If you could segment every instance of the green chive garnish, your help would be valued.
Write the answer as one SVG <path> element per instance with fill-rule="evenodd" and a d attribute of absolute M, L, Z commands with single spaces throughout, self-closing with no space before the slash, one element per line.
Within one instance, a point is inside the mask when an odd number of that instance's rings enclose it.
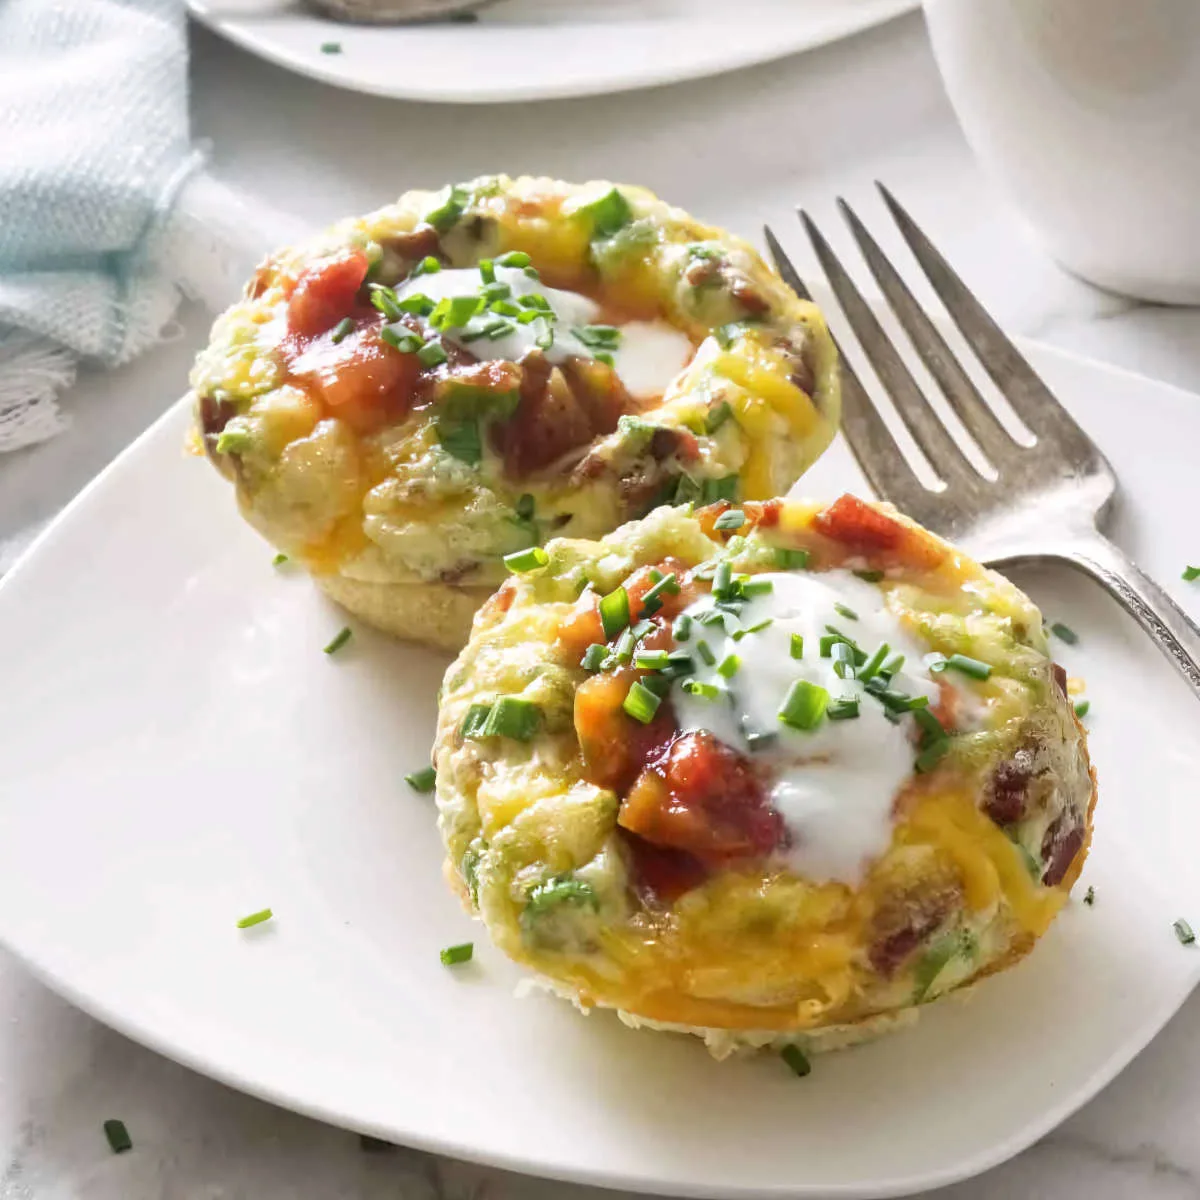
<path fill-rule="evenodd" d="M 711 435 L 718 431 L 734 415 L 732 407 L 727 401 L 722 401 L 707 412 L 705 423 L 705 432 Z"/>
<path fill-rule="evenodd" d="M 424 343 L 421 336 L 402 324 L 384 325 L 380 330 L 379 335 L 384 342 L 402 353 L 416 353 Z"/>
<path fill-rule="evenodd" d="M 918 773 L 927 773 L 932 770 L 948 751 L 950 747 L 950 738 L 943 737 L 929 743 L 918 755 L 915 761 L 915 768 Z"/>
<path fill-rule="evenodd" d="M 483 736 L 483 731 L 491 711 L 491 704 L 476 703 L 469 706 L 460 726 L 459 733 L 462 738 L 477 738 Z"/>
<path fill-rule="evenodd" d="M 858 620 L 858 614 L 852 609 L 842 603 L 839 602 L 834 604 L 834 610 L 841 616 L 850 620 Z"/>
<path fill-rule="evenodd" d="M 906 658 L 903 654 L 898 654 L 883 664 L 880 670 L 880 674 L 887 676 L 889 679 L 895 676 L 904 665 Z"/>
<path fill-rule="evenodd" d="M 1088 906 L 1093 906 L 1095 899 L 1094 887 L 1090 886 L 1089 885 L 1083 898 L 1083 903 Z"/>
<path fill-rule="evenodd" d="M 482 731 L 484 737 L 500 736 L 523 742 L 531 741 L 541 721 L 541 710 L 536 703 L 514 696 L 508 695 L 499 698 L 491 708 Z"/>
<path fill-rule="evenodd" d="M 578 209 L 580 213 L 590 216 L 594 237 L 607 237 L 617 232 L 632 220 L 632 209 L 627 200 L 618 188 L 614 187 L 608 192 Z"/>
<path fill-rule="evenodd" d="M 395 306 L 401 314 L 405 313 L 425 317 L 429 316 L 434 310 L 435 304 L 429 297 L 422 293 L 414 293 L 396 301 Z M 437 260 L 426 260 L 436 263 Z"/>
<path fill-rule="evenodd" d="M 599 600 L 599 611 L 605 636 L 610 639 L 615 636 L 630 623 L 630 606 L 628 593 L 622 585 Z"/>
<path fill-rule="evenodd" d="M 476 466 L 482 461 L 482 441 L 477 421 L 470 420 L 455 420 L 446 418 L 436 422 L 436 431 L 440 447 L 450 456 L 471 466 Z"/>
<path fill-rule="evenodd" d="M 1200 567 L 1191 566 L 1187 566 L 1182 573 L 1182 579 L 1189 582 L 1193 581 L 1200 577 Z"/>
<path fill-rule="evenodd" d="M 518 516 L 523 520 L 529 520 L 533 518 L 535 510 L 535 499 L 532 494 L 526 493 L 520 496 L 515 506 L 515 510 Z"/>
<path fill-rule="evenodd" d="M 825 635 L 820 637 L 819 642 L 819 651 L 820 657 L 825 658 L 831 657 L 833 646 L 842 641 L 841 637 L 836 635 Z"/>
<path fill-rule="evenodd" d="M 756 596 L 769 594 L 773 592 L 773 581 L 766 579 L 750 579 L 741 583 L 740 588 L 741 594 L 745 599 L 750 599 Z"/>
<path fill-rule="evenodd" d="M 797 680 L 790 688 L 778 713 L 778 719 L 790 727 L 805 731 L 814 729 L 824 717 L 830 698 L 827 689 L 804 680 Z"/>
<path fill-rule="evenodd" d="M 808 1058 L 800 1048 L 792 1043 L 783 1047 L 779 1056 L 797 1077 L 805 1077 L 811 1073 L 811 1064 Z"/>
<path fill-rule="evenodd" d="M 728 561 L 722 561 L 717 567 L 714 574 L 712 588 L 712 594 L 718 600 L 723 600 L 733 598 L 732 579 L 732 567 Z"/>
<path fill-rule="evenodd" d="M 716 699 L 721 695 L 722 689 L 715 685 L 695 680 L 687 680 L 682 684 L 683 690 L 689 694 L 705 699 Z"/>
<path fill-rule="evenodd" d="M 1090 701 L 1085 699 L 1077 702 L 1073 705 L 1075 715 L 1081 719 L 1087 715 L 1090 710 Z"/>
<path fill-rule="evenodd" d="M 1070 645 L 1075 645 L 1078 641 L 1078 636 L 1072 629 L 1061 623 L 1055 623 L 1051 625 L 1051 631 L 1061 640 Z"/>
<path fill-rule="evenodd" d="M 491 284 L 496 281 L 494 261 L 490 259 L 484 258 L 479 261 L 477 265 L 484 283 Z"/>
<path fill-rule="evenodd" d="M 483 306 L 484 300 L 480 295 L 470 296 L 444 297 L 435 307 L 429 319 L 431 324 L 438 329 L 462 328 Z"/>
<path fill-rule="evenodd" d="M 334 328 L 331 335 L 331 341 L 335 344 L 340 344 L 355 328 L 355 321 L 348 317 L 342 319 Z"/>
<path fill-rule="evenodd" d="M 659 579 L 647 590 L 642 599 L 642 614 L 656 612 L 662 605 L 661 595 L 664 593 L 677 594 L 681 591 L 676 573 L 672 572 Z"/>
<path fill-rule="evenodd" d="M 496 260 L 497 264 L 504 267 L 517 268 L 525 268 L 531 265 L 531 259 L 529 255 L 522 251 L 512 251 L 503 255 Z"/>
<path fill-rule="evenodd" d="M 428 793 L 434 791 L 436 782 L 436 771 L 431 765 L 421 770 L 405 775 L 405 780 L 413 790 L 419 793 Z"/>
<path fill-rule="evenodd" d="M 693 623 L 693 619 L 691 615 L 684 613 L 677 617 L 673 625 L 672 632 L 676 641 L 681 642 L 685 642 L 689 640 Z"/>
<path fill-rule="evenodd" d="M 1194 943 L 1196 939 L 1193 929 L 1185 919 L 1181 918 L 1172 923 L 1176 935 L 1181 944 L 1186 945 L 1190 945 Z"/>
<path fill-rule="evenodd" d="M 989 663 L 960 654 L 954 653 L 940 665 L 942 669 L 951 669 L 979 680 L 986 680 L 992 672 L 992 668 Z"/>
<path fill-rule="evenodd" d="M 426 214 L 424 219 L 440 233 L 445 233 L 457 223 L 465 210 L 469 196 L 466 189 L 456 186 L 448 188 L 442 203 Z"/>
<path fill-rule="evenodd" d="M 803 658 L 804 648 L 804 639 L 802 635 L 793 633 L 790 637 L 790 657 L 798 660 Z"/>
<path fill-rule="evenodd" d="M 427 367 L 435 367 L 448 362 L 448 356 L 440 341 L 431 340 L 422 346 L 417 352 L 417 357 L 421 364 Z"/>
<path fill-rule="evenodd" d="M 832 648 L 833 667 L 836 675 L 841 679 L 854 678 L 855 674 L 854 653 L 851 647 L 843 642 L 838 642 Z"/>
<path fill-rule="evenodd" d="M 830 704 L 826 711 L 827 718 L 832 721 L 858 718 L 860 714 L 859 709 L 859 701 L 857 697 L 842 697 Z"/>
<path fill-rule="evenodd" d="M 878 582 L 884 578 L 885 574 L 882 570 L 862 570 L 852 572 L 859 578 L 870 583 Z"/>
<path fill-rule="evenodd" d="M 411 272 L 409 278 L 414 278 L 423 275 L 435 274 L 440 272 L 442 268 L 440 260 L 434 256 L 426 256 L 419 262 L 418 262 Z M 430 307 L 432 310 L 432 302 L 430 302 Z"/>
<path fill-rule="evenodd" d="M 549 554 L 542 547 L 530 547 L 525 549 L 505 555 L 503 559 L 504 564 L 509 571 L 515 573 L 524 573 L 544 567 L 549 563 Z"/>
<path fill-rule="evenodd" d="M 606 644 L 593 643 L 587 649 L 581 662 L 581 666 L 588 671 L 597 672 L 603 668 L 609 656 L 609 650 Z"/>
<path fill-rule="evenodd" d="M 108 1119 L 103 1122 L 103 1129 L 107 1140 L 113 1152 L 119 1154 L 132 1149 L 132 1142 L 124 1122 L 119 1119 Z"/>
<path fill-rule="evenodd" d="M 729 654 L 721 661 L 717 667 L 717 673 L 727 679 L 731 678 L 736 674 L 740 667 L 741 663 L 740 657 L 734 654 Z"/>
<path fill-rule="evenodd" d="M 449 947 L 440 951 L 440 960 L 443 965 L 448 966 L 459 965 L 470 961 L 473 956 L 473 943 L 464 943 Z"/>
<path fill-rule="evenodd" d="M 271 566 L 278 567 L 289 562 L 289 559 L 287 555 L 283 553 L 279 553 L 274 556 Z"/>
<path fill-rule="evenodd" d="M 738 509 L 731 509 L 719 515 L 713 527 L 718 531 L 735 530 L 740 529 L 745 523 L 745 516 L 743 511 Z"/>
<path fill-rule="evenodd" d="M 778 547 L 775 550 L 776 564 L 783 569 L 802 569 L 808 566 L 810 559 L 810 552 L 806 549 L 798 549 Z"/>
<path fill-rule="evenodd" d="M 665 650 L 656 650 L 652 651 L 640 651 L 634 655 L 634 666 L 640 669 L 653 670 L 662 670 L 668 665 L 669 657 L 669 652 Z"/>
<path fill-rule="evenodd" d="M 350 640 L 352 636 L 352 630 L 348 627 L 343 627 L 331 640 L 324 648 L 324 654 L 331 655 L 335 653 Z"/>
<path fill-rule="evenodd" d="M 890 646 L 884 642 L 868 659 L 858 672 L 858 678 L 864 683 L 879 672 L 890 651 Z"/>
<path fill-rule="evenodd" d="M 706 665 L 713 666 L 716 664 L 716 656 L 707 643 L 701 640 L 697 642 L 696 648 L 697 652 Z"/>
<path fill-rule="evenodd" d="M 661 698 L 639 681 L 635 681 L 631 686 L 623 702 L 623 709 L 627 714 L 643 724 L 648 724 L 654 717 L 661 702 Z"/>
<path fill-rule="evenodd" d="M 238 929 L 245 929 L 250 928 L 270 920 L 273 916 L 273 911 L 269 907 L 259 911 L 240 918 L 236 923 Z"/>
<path fill-rule="evenodd" d="M 332 41 L 328 41 L 321 44 L 321 53 L 328 55 L 337 55 L 342 53 L 343 47 L 340 42 Z"/>
<path fill-rule="evenodd" d="M 217 453 L 224 454 L 232 453 L 241 454 L 251 450 L 255 444 L 255 437 L 248 430 L 234 428 L 227 428 L 220 433 L 217 439 L 216 448 Z"/>

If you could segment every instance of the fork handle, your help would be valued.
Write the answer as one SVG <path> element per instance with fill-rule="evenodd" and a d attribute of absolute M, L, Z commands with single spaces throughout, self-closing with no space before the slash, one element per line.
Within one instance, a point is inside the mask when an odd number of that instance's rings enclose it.
<path fill-rule="evenodd" d="M 1162 587 L 1140 569 L 1125 553 L 1097 531 L 1091 536 L 1073 541 L 1051 551 L 1049 556 L 1063 561 L 1099 582 L 1140 625 L 1200 698 L 1200 628 L 1168 594 Z M 1007 564 L 1035 560 L 1031 555 L 1004 559 Z"/>

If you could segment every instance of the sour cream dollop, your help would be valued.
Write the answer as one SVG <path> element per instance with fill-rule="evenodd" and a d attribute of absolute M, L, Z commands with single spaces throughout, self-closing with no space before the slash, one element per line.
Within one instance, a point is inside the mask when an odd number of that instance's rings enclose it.
<path fill-rule="evenodd" d="M 663 321 L 635 321 L 619 326 L 619 341 L 612 353 L 614 369 L 627 391 L 637 399 L 659 398 L 693 355 L 692 343 L 684 333 Z M 601 310 L 594 301 L 577 293 L 548 287 L 520 268 L 496 267 L 495 281 L 508 286 L 513 302 L 538 293 L 545 298 L 555 315 L 553 344 L 543 352 L 552 363 L 559 364 L 572 357 L 595 358 L 596 349 L 588 346 L 574 331 L 597 323 Z M 513 330 L 493 340 L 483 336 L 466 341 L 462 328 L 448 329 L 442 335 L 484 361 L 502 360 L 515 362 L 537 346 L 537 339 L 545 324 L 537 320 L 529 324 L 513 323 Z M 478 296 L 482 283 L 480 271 L 473 269 L 447 269 L 414 277 L 395 289 L 398 299 L 422 294 L 435 303 L 441 299 Z"/>
<path fill-rule="evenodd" d="M 880 590 L 844 569 L 818 573 L 766 573 L 752 579 L 771 583 L 771 590 L 743 603 L 736 624 L 746 631 L 768 620 L 768 626 L 735 639 L 722 623 L 703 624 L 700 620 L 716 606 L 708 595 L 685 610 L 694 619 L 689 640 L 679 648 L 691 651 L 698 682 L 722 687 L 722 695 L 709 700 L 674 685 L 671 698 L 683 732 L 706 730 L 765 767 L 771 804 L 785 821 L 791 840 L 785 856 L 793 870 L 813 880 L 858 883 L 870 861 L 883 853 L 891 842 L 893 799 L 913 769 L 912 716 L 889 721 L 884 706 L 857 680 L 837 676 L 834 657 L 820 657 L 820 642 L 832 626 L 870 655 L 886 642 L 890 657 L 903 654 L 905 660 L 890 687 L 935 702 L 939 691 L 923 660 L 927 652 L 886 607 Z M 823 721 L 810 731 L 794 729 L 779 720 L 779 709 L 796 680 L 805 680 L 828 690 L 831 705 L 841 698 L 858 698 L 858 717 Z M 734 654 L 741 662 L 728 678 L 718 668 Z M 803 639 L 802 658 L 793 657 L 793 634 Z M 702 640 L 716 662 L 707 664 L 698 650 Z"/>

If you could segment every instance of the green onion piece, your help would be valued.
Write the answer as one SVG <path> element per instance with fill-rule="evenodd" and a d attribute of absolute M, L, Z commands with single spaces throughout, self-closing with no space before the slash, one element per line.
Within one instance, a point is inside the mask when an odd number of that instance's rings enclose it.
<path fill-rule="evenodd" d="M 1083 903 L 1089 907 L 1094 905 L 1095 897 L 1094 887 L 1090 886 L 1089 885 L 1083 898 Z"/>
<path fill-rule="evenodd" d="M 741 583 L 740 590 L 743 597 L 749 599 L 761 595 L 773 593 L 773 581 L 764 579 L 750 579 Z"/>
<path fill-rule="evenodd" d="M 610 237 L 632 221 L 632 210 L 628 201 L 618 188 L 614 187 L 608 192 L 576 210 L 590 218 L 594 237 Z"/>
<path fill-rule="evenodd" d="M 648 724 L 654 717 L 661 703 L 661 698 L 639 681 L 635 681 L 631 686 L 623 702 L 622 708 L 627 714 L 643 724 Z"/>
<path fill-rule="evenodd" d="M 1200 567 L 1190 566 L 1186 566 L 1182 574 L 1182 579 L 1190 582 L 1200 578 Z"/>
<path fill-rule="evenodd" d="M 924 706 L 910 707 L 914 720 L 921 729 L 924 736 L 933 740 L 940 740 L 946 738 L 946 731 L 936 716 Z"/>
<path fill-rule="evenodd" d="M 519 302 L 522 307 L 545 313 L 549 319 L 556 319 L 556 315 L 548 299 L 540 293 L 529 293 L 519 297 Z"/>
<path fill-rule="evenodd" d="M 423 338 L 403 324 L 392 324 L 381 327 L 379 335 L 382 341 L 403 353 L 416 353 L 424 343 Z"/>
<path fill-rule="evenodd" d="M 653 621 L 644 618 L 631 627 L 631 631 L 634 638 L 639 640 L 649 635 L 656 627 Z"/>
<path fill-rule="evenodd" d="M 416 264 L 410 273 L 409 278 L 411 279 L 423 275 L 435 274 L 441 271 L 442 265 L 439 259 L 431 255 L 423 258 Z"/>
<path fill-rule="evenodd" d="M 531 265 L 531 259 L 529 255 L 522 251 L 511 251 L 499 257 L 496 261 L 498 265 L 513 268 L 525 268 Z"/>
<path fill-rule="evenodd" d="M 496 320 L 489 323 L 484 329 L 484 336 L 490 340 L 496 341 L 511 334 L 516 331 L 516 326 L 512 322 L 505 320 Z"/>
<path fill-rule="evenodd" d="M 469 195 L 465 188 L 453 186 L 446 190 L 445 196 L 441 203 L 425 215 L 424 220 L 440 233 L 445 233 L 457 223 L 465 210 Z"/>
<path fill-rule="evenodd" d="M 883 664 L 880 670 L 880 674 L 887 676 L 889 679 L 895 676 L 904 665 L 906 658 L 903 654 L 898 654 Z"/>
<path fill-rule="evenodd" d="M 852 648 L 844 642 L 838 642 L 832 648 L 833 667 L 836 675 L 841 679 L 854 678 L 855 674 L 854 653 Z"/>
<path fill-rule="evenodd" d="M 735 472 L 731 474 L 717 479 L 707 479 L 703 481 L 700 498 L 703 504 L 715 503 L 720 500 L 733 501 L 736 497 L 738 489 L 739 477 Z"/>
<path fill-rule="evenodd" d="M 730 322 L 714 329 L 712 335 L 722 350 L 727 350 L 731 349 L 736 340 L 746 332 L 745 326 L 740 322 Z"/>
<path fill-rule="evenodd" d="M 273 918 L 273 912 L 269 907 L 259 911 L 240 918 L 236 923 L 238 929 L 246 929 L 263 923 Z"/>
<path fill-rule="evenodd" d="M 693 673 L 695 669 L 695 663 L 691 656 L 684 651 L 676 650 L 668 653 L 668 662 L 665 671 L 670 673 L 674 677 Z"/>
<path fill-rule="evenodd" d="M 711 435 L 715 433 L 734 415 L 732 407 L 727 401 L 722 401 L 708 411 L 705 421 L 705 432 Z"/>
<path fill-rule="evenodd" d="M 226 454 L 230 453 L 241 454 L 251 450 L 255 444 L 255 436 L 248 431 L 234 427 L 224 429 L 217 438 L 216 447 L 217 453 Z"/>
<path fill-rule="evenodd" d="M 722 693 L 722 689 L 715 685 L 694 680 L 685 680 L 682 685 L 684 692 L 705 699 L 717 699 Z"/>
<path fill-rule="evenodd" d="M 841 616 L 847 619 L 854 620 L 858 620 L 858 614 L 852 609 L 842 603 L 839 602 L 834 604 L 834 610 Z"/>
<path fill-rule="evenodd" d="M 613 653 L 619 662 L 626 664 L 631 663 L 637 640 L 631 628 L 628 628 L 622 632 L 617 640 Z"/>
<path fill-rule="evenodd" d="M 679 615 L 675 620 L 672 629 L 673 637 L 678 642 L 685 642 L 690 639 L 693 622 L 693 617 L 689 614 L 685 613 Z"/>
<path fill-rule="evenodd" d="M 274 556 L 271 566 L 278 567 L 289 562 L 289 559 L 287 555 L 283 553 L 279 553 Z"/>
<path fill-rule="evenodd" d="M 918 755 L 915 761 L 915 768 L 918 773 L 927 773 L 932 770 L 948 751 L 950 747 L 950 738 L 943 738 L 931 741 Z"/>
<path fill-rule="evenodd" d="M 945 660 L 942 669 L 952 669 L 976 679 L 981 680 L 987 679 L 992 672 L 992 667 L 986 662 L 963 655 L 955 653 Z"/>
<path fill-rule="evenodd" d="M 858 677 L 861 681 L 865 682 L 879 672 L 890 651 L 890 646 L 884 642 L 868 659 L 858 672 Z"/>
<path fill-rule="evenodd" d="M 119 1119 L 108 1119 L 103 1122 L 103 1129 L 110 1148 L 115 1153 L 119 1154 L 132 1149 L 132 1142 L 124 1122 Z"/>
<path fill-rule="evenodd" d="M 734 654 L 729 654 L 721 661 L 717 667 L 717 673 L 727 679 L 731 678 L 736 674 L 740 667 L 741 663 L 740 657 Z"/>
<path fill-rule="evenodd" d="M 427 367 L 435 367 L 448 362 L 448 356 L 440 341 L 430 340 L 417 351 L 417 357 L 420 363 Z"/>
<path fill-rule="evenodd" d="M 1193 929 L 1185 919 L 1181 918 L 1172 923 L 1176 935 L 1181 944 L 1186 945 L 1190 945 L 1194 943 L 1196 939 Z"/>
<path fill-rule="evenodd" d="M 733 592 L 731 587 L 732 577 L 732 567 L 728 561 L 722 561 L 717 567 L 713 578 L 712 591 L 713 596 L 719 600 L 732 598 Z"/>
<path fill-rule="evenodd" d="M 460 738 L 477 738 L 483 736 L 483 731 L 491 710 L 491 704 L 474 703 L 468 709 L 459 728 Z"/>
<path fill-rule="evenodd" d="M 538 333 L 535 338 L 535 345 L 540 349 L 544 351 L 551 349 L 554 343 L 554 331 L 551 326 L 547 326 L 543 331 Z"/>
<path fill-rule="evenodd" d="M 884 578 L 885 574 L 882 570 L 862 570 L 852 572 L 859 578 L 870 583 L 878 582 Z"/>
<path fill-rule="evenodd" d="M 800 549 L 777 547 L 775 550 L 776 564 L 783 569 L 802 569 L 808 566 L 810 559 L 810 552 L 806 549 Z"/>
<path fill-rule="evenodd" d="M 810 1074 L 812 1068 L 809 1059 L 799 1047 L 791 1043 L 783 1047 L 779 1056 L 797 1077 L 804 1077 Z"/>
<path fill-rule="evenodd" d="M 468 420 L 460 421 L 446 418 L 437 421 L 436 430 L 439 443 L 443 450 L 454 458 L 472 466 L 478 465 L 482 459 L 482 442 L 477 421 Z"/>
<path fill-rule="evenodd" d="M 438 302 L 429 318 L 431 325 L 440 330 L 464 327 L 470 319 L 482 309 L 484 302 L 481 295 L 467 296 L 445 297 Z"/>
<path fill-rule="evenodd" d="M 633 661 L 636 668 L 649 670 L 662 670 L 668 665 L 669 653 L 665 650 L 656 650 L 652 651 L 642 651 L 635 654 Z"/>
<path fill-rule="evenodd" d="M 535 499 L 532 494 L 526 493 L 520 496 L 515 506 L 515 510 L 518 516 L 523 520 L 529 520 L 533 518 L 535 510 Z"/>
<path fill-rule="evenodd" d="M 807 731 L 815 728 L 823 718 L 830 699 L 828 691 L 824 688 L 804 680 L 797 680 L 790 688 L 778 713 L 778 720 L 792 728 Z"/>
<path fill-rule="evenodd" d="M 622 585 L 599 600 L 599 611 L 603 628 L 606 638 L 611 639 L 630 623 L 630 606 L 628 593 Z"/>
<path fill-rule="evenodd" d="M 1075 645 L 1078 641 L 1078 636 L 1072 629 L 1061 623 L 1055 623 L 1050 626 L 1052 632 L 1061 640 L 1070 645 Z"/>
<path fill-rule="evenodd" d="M 710 667 L 716 665 L 716 658 L 714 653 L 705 641 L 701 640 L 697 643 L 696 649 L 702 660 Z"/>
<path fill-rule="evenodd" d="M 857 697 L 842 697 L 831 703 L 826 711 L 827 718 L 832 721 L 858 718 L 860 714 L 859 709 L 859 701 Z"/>
<path fill-rule="evenodd" d="M 745 523 L 745 516 L 743 511 L 738 509 L 730 509 L 719 516 L 714 524 L 715 529 L 721 531 L 740 529 Z"/>
<path fill-rule="evenodd" d="M 491 300 L 488 310 L 494 313 L 513 318 L 519 318 L 522 314 L 522 310 L 508 299 L 501 298 Z M 507 285 L 492 285 L 496 289 Z M 485 294 L 493 289 L 485 289 Z"/>
<path fill-rule="evenodd" d="M 419 793 L 429 793 L 435 789 L 436 779 L 436 771 L 431 765 L 421 770 L 405 775 L 405 780 L 413 790 Z"/>
<path fill-rule="evenodd" d="M 498 699 L 492 707 L 482 731 L 484 737 L 500 736 L 523 742 L 531 741 L 541 721 L 541 710 L 536 703 L 515 696 L 507 695 Z"/>
<path fill-rule="evenodd" d="M 331 41 L 321 43 L 320 50 L 322 54 L 331 55 L 337 55 L 342 53 L 343 47 L 341 42 Z"/>
<path fill-rule="evenodd" d="M 346 317 L 341 320 L 334 328 L 331 334 L 331 341 L 335 344 L 340 344 L 355 328 L 355 323 L 352 318 Z"/>
<path fill-rule="evenodd" d="M 802 659 L 804 651 L 804 639 L 802 635 L 793 633 L 790 637 L 790 655 L 792 659 Z"/>
<path fill-rule="evenodd" d="M 603 363 L 606 366 L 610 368 L 614 367 L 615 360 L 613 354 L 603 351 L 599 351 L 594 354 L 595 361 Z"/>
<path fill-rule="evenodd" d="M 1076 716 L 1082 718 L 1086 716 L 1090 710 L 1090 701 L 1085 699 L 1075 703 L 1073 707 Z"/>
<path fill-rule="evenodd" d="M 586 650 L 580 665 L 585 669 L 592 672 L 601 671 L 609 657 L 609 648 L 605 644 L 593 643 Z"/>
<path fill-rule="evenodd" d="M 443 965 L 448 966 L 459 965 L 470 961 L 473 956 L 473 943 L 463 943 L 446 948 L 440 951 L 440 960 Z"/>
<path fill-rule="evenodd" d="M 352 630 L 348 627 L 343 627 L 331 640 L 324 648 L 324 654 L 331 655 L 335 653 L 350 640 L 352 636 Z"/>
<path fill-rule="evenodd" d="M 663 593 L 672 594 L 678 594 L 681 589 L 676 573 L 672 572 L 658 580 L 647 590 L 642 599 L 642 613 L 654 613 L 662 606 L 661 596 Z"/>
<path fill-rule="evenodd" d="M 831 658 L 833 646 L 842 641 L 841 637 L 836 635 L 824 635 L 819 640 L 819 652 L 821 658 Z"/>
<path fill-rule="evenodd" d="M 549 561 L 549 555 L 543 548 L 535 546 L 505 555 L 503 559 L 504 564 L 509 571 L 517 574 L 527 572 L 545 567 Z"/>
<path fill-rule="evenodd" d="M 434 310 L 435 304 L 429 297 L 422 293 L 413 293 L 398 300 L 395 306 L 400 313 L 428 317 Z"/>
<path fill-rule="evenodd" d="M 493 260 L 486 258 L 479 260 L 477 265 L 484 283 L 487 284 L 492 284 L 496 282 L 495 267 Z"/>
<path fill-rule="evenodd" d="M 499 311 L 499 306 L 503 305 L 507 315 L 517 315 L 521 310 L 515 305 L 508 302 L 512 291 L 510 285 L 500 282 L 494 282 L 486 285 L 481 289 L 483 297 L 493 311 Z"/>
<path fill-rule="evenodd" d="M 767 618 L 753 625 L 741 630 L 736 631 L 733 636 L 735 641 L 740 639 L 746 635 L 760 632 L 770 626 L 774 623 L 774 618 Z"/>
<path fill-rule="evenodd" d="M 381 284 L 370 284 L 370 300 L 372 305 L 390 321 L 398 321 L 404 312 L 393 289 Z"/>

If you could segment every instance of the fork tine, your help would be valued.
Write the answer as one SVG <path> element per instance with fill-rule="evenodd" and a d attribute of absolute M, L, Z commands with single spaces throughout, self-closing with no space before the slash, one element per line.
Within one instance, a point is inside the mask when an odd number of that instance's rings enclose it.
<path fill-rule="evenodd" d="M 903 499 L 902 494 L 914 498 L 928 491 L 912 470 L 896 441 L 877 411 L 838 344 L 837 346 L 842 387 L 842 411 L 841 430 L 868 482 L 877 495 Z M 764 235 L 779 275 L 802 299 L 811 299 L 809 291 L 770 228 L 764 225 Z"/>
<path fill-rule="evenodd" d="M 999 465 L 1021 448 L 997 417 L 968 376 L 955 355 L 889 260 L 848 203 L 839 198 L 838 205 L 874 278 L 919 355 L 964 426 L 993 464 Z"/>
<path fill-rule="evenodd" d="M 942 482 L 977 486 L 981 477 L 945 428 L 916 383 L 868 304 L 816 226 L 803 210 L 799 215 L 827 278 L 853 331 L 914 440 Z"/>
<path fill-rule="evenodd" d="M 1055 442 L 1061 450 L 1094 459 L 1096 452 L 1092 443 L 943 257 L 886 187 L 877 181 L 877 187 L 909 247 L 955 323 L 998 388 L 1034 435 Z"/>

